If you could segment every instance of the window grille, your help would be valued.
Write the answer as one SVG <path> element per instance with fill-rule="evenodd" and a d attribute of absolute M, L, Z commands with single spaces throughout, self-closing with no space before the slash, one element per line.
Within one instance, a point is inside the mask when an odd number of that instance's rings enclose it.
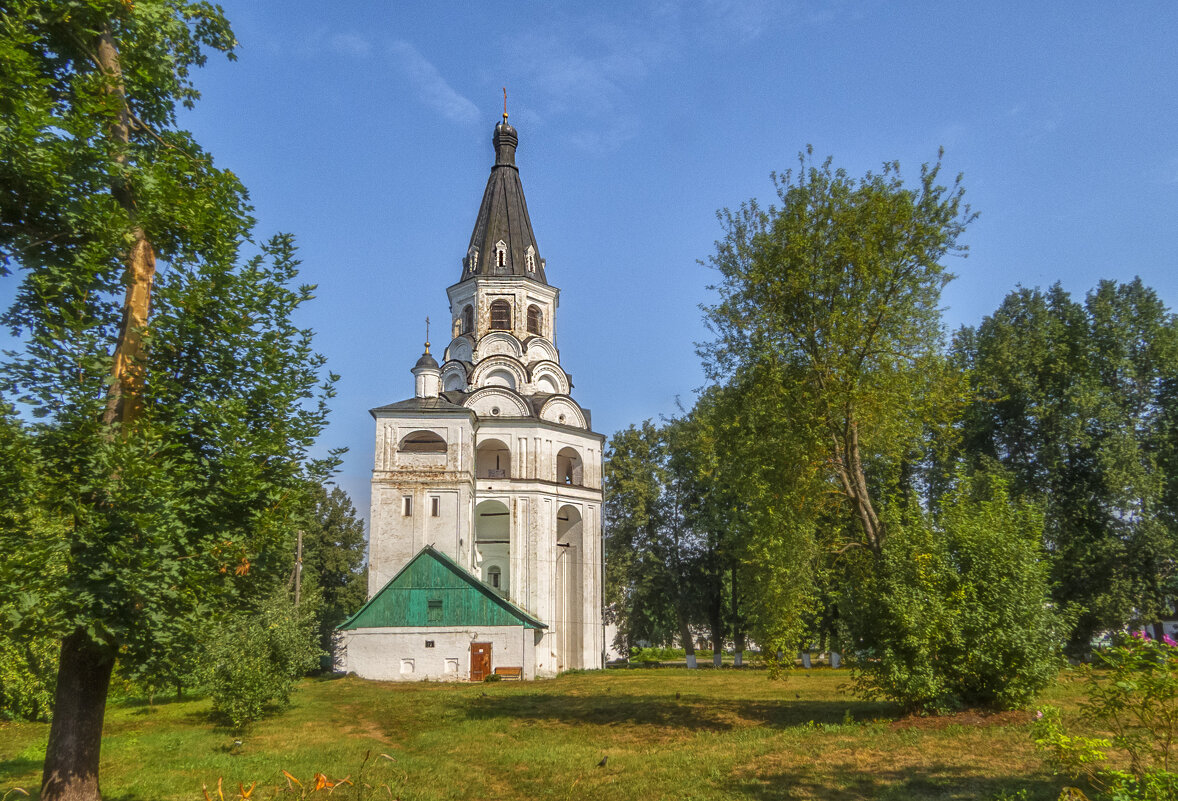
<path fill-rule="evenodd" d="M 494 330 L 512 330 L 512 315 L 511 306 L 509 302 L 505 300 L 497 300 L 492 303 L 490 308 L 491 320 L 490 328 Z"/>

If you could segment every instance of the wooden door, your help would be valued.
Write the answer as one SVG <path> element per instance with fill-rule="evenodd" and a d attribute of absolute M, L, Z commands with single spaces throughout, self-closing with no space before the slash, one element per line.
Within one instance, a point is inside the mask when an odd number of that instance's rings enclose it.
<path fill-rule="evenodd" d="M 482 681 L 492 671 L 492 643 L 472 643 L 470 650 L 470 681 Z"/>

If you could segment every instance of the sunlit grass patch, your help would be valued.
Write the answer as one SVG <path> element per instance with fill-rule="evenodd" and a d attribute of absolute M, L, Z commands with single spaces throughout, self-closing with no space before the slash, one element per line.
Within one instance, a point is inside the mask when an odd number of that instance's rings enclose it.
<path fill-rule="evenodd" d="M 356 774 L 367 753 L 373 786 L 389 785 L 384 797 L 407 799 L 467 799 L 473 794 L 494 799 L 796 799 L 817 798 L 989 799 L 999 792 L 1028 788 L 1030 799 L 1054 799 L 1059 785 L 1047 775 L 1026 731 L 1026 714 L 966 715 L 941 719 L 903 718 L 893 705 L 853 699 L 843 671 L 788 671 L 784 681 L 770 681 L 764 671 L 662 669 L 581 673 L 547 681 L 486 684 L 389 684 L 353 679 L 303 681 L 290 706 L 257 723 L 239 738 L 213 721 L 207 699 L 155 704 L 115 703 L 107 711 L 101 779 L 105 797 L 119 801 L 202 799 L 202 784 L 214 789 L 219 778 L 229 799 L 256 781 L 252 800 L 293 792 L 283 770 L 305 783 L 320 773 L 331 783 Z M 44 724 L 0 724 L 0 795 L 10 786 L 37 788 L 47 728 Z M 1066 682 L 1048 691 L 1052 704 L 1074 706 L 1074 691 Z M 340 785 L 332 796 L 349 798 L 356 788 Z"/>

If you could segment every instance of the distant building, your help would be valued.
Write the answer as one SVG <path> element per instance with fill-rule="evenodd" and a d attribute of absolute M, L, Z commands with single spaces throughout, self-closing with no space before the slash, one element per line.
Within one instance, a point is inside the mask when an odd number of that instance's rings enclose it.
<path fill-rule="evenodd" d="M 495 158 L 458 281 L 448 288 L 453 334 L 440 366 L 428 348 L 414 366 L 415 397 L 371 410 L 377 426 L 371 501 L 368 604 L 341 626 L 341 666 L 362 676 L 381 679 L 480 679 L 489 671 L 531 678 L 576 668 L 602 668 L 602 436 L 590 430 L 590 414 L 571 398 L 572 379 L 562 368 L 555 340 L 559 290 L 549 284 L 532 227 L 514 157 L 519 137 L 505 116 L 493 131 Z"/>

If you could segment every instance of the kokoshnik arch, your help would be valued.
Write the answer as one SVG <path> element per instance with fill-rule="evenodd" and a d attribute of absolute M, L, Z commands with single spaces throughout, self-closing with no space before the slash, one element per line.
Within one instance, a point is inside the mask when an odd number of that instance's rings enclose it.
<path fill-rule="evenodd" d="M 428 347 L 413 368 L 415 397 L 371 410 L 377 426 L 371 502 L 368 603 L 341 626 L 340 666 L 370 679 L 480 679 L 494 671 L 511 678 L 550 676 L 567 669 L 602 667 L 602 436 L 590 430 L 590 413 L 571 398 L 572 381 L 561 365 L 555 335 L 559 289 L 549 284 L 533 231 L 515 159 L 519 136 L 504 114 L 493 135 L 495 159 L 457 282 L 448 288 L 453 335 L 440 366 Z"/>

